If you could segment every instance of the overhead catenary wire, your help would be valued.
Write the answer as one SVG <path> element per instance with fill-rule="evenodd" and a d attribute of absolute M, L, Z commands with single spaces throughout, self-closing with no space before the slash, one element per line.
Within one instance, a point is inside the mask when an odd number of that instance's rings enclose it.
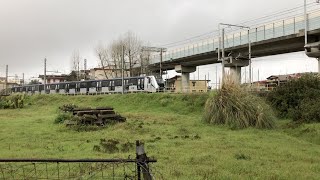
<path fill-rule="evenodd" d="M 270 23 L 278 20 L 282 20 L 284 18 L 289 18 L 297 16 L 299 13 L 298 9 L 299 10 L 300 8 L 302 12 L 304 6 L 298 6 L 293 8 L 281 10 L 278 11 L 269 15 L 265 15 L 261 17 L 245 21 L 238 23 L 240 25 L 254 26 L 261 25 L 270 22 Z M 198 35 L 182 40 L 166 44 L 161 45 L 161 47 L 165 47 L 169 48 L 190 43 L 191 40 L 196 41 L 207 40 L 205 39 L 211 38 L 216 35 L 217 36 L 219 31 L 218 30 L 214 30 L 209 32 Z M 229 33 L 234 31 L 241 30 L 238 28 L 230 28 L 229 32 L 227 29 L 226 33 Z M 308 8 L 312 7 L 316 7 L 314 5 L 317 3 L 313 2 L 312 3 L 308 3 L 307 6 Z M 293 14 L 295 15 L 288 16 L 288 14 Z M 315 10 L 314 8 L 313 11 Z"/>

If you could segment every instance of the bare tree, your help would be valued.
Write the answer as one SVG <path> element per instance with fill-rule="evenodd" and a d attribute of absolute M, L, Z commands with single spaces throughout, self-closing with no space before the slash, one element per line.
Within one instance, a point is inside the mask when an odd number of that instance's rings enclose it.
<path fill-rule="evenodd" d="M 125 54 L 126 58 L 125 58 L 129 66 L 129 70 L 130 76 L 133 76 L 133 68 L 141 63 L 141 54 L 142 42 L 135 33 L 134 33 L 130 31 L 126 33 L 123 38 L 123 42 L 125 49 Z"/>
<path fill-rule="evenodd" d="M 112 42 L 109 46 L 105 46 L 100 43 L 95 49 L 96 54 L 99 59 L 99 63 L 104 70 L 106 66 L 107 67 L 114 70 L 114 73 L 109 74 L 113 77 L 120 77 L 120 70 L 122 62 L 122 47 L 125 50 L 124 55 L 124 67 L 126 75 L 129 76 L 137 75 L 141 72 L 144 67 L 139 71 L 139 65 L 147 64 L 145 62 L 148 55 L 142 52 L 141 49 L 142 45 L 142 41 L 134 33 L 129 31 L 125 34 Z M 104 71 L 106 78 L 108 78 L 106 71 Z M 134 72 L 133 68 L 137 70 L 137 72 Z"/>
<path fill-rule="evenodd" d="M 95 48 L 95 52 L 97 56 L 99 59 L 99 63 L 102 68 L 104 72 L 105 78 L 108 79 L 108 76 L 106 72 L 105 67 L 109 65 L 108 50 L 106 46 L 105 46 L 101 43 Z"/>
<path fill-rule="evenodd" d="M 72 71 L 77 72 L 76 75 L 77 73 L 77 79 L 80 80 L 80 62 L 81 58 L 80 55 L 79 50 L 74 50 L 71 57 L 71 63 Z"/>

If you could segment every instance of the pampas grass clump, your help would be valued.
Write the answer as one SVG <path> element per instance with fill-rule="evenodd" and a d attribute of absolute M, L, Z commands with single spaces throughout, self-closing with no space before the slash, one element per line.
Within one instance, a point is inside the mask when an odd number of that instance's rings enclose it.
<path fill-rule="evenodd" d="M 228 126 L 234 129 L 239 129 L 251 127 L 259 128 L 264 129 L 269 129 L 274 127 L 274 123 L 275 117 L 270 107 L 266 104 L 264 100 L 258 97 L 251 94 L 234 81 L 234 79 L 231 75 L 227 75 L 221 88 L 216 95 L 209 97 L 206 103 L 205 107 L 204 120 L 211 124 L 223 124 Z"/>

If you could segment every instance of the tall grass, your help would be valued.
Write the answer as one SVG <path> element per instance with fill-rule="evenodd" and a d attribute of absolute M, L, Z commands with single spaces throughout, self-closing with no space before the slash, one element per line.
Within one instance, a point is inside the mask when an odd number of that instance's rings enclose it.
<path fill-rule="evenodd" d="M 227 75 L 221 88 L 216 94 L 209 97 L 205 105 L 204 120 L 209 123 L 214 124 L 224 124 L 236 129 L 246 128 L 250 127 L 261 128 L 274 128 L 274 121 L 275 117 L 271 109 L 264 101 L 264 100 L 251 94 L 234 81 L 234 79 L 231 75 Z"/>

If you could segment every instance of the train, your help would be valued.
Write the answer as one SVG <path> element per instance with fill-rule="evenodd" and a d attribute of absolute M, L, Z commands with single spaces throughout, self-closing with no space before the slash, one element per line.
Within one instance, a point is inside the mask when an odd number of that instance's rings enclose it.
<path fill-rule="evenodd" d="M 100 94 L 107 94 L 122 93 L 122 91 L 125 93 L 145 92 L 150 93 L 159 92 L 163 91 L 164 87 L 164 83 L 162 79 L 158 79 L 154 76 L 143 76 L 139 77 L 127 77 L 123 78 L 124 86 L 122 86 L 122 78 L 107 79 L 99 80 L 91 80 L 79 81 L 63 82 L 47 84 L 44 87 L 44 84 L 36 84 L 30 85 L 16 86 L 11 88 L 11 94 L 19 93 L 30 94 L 28 95 L 37 94 L 54 94 L 77 95 Z"/>

